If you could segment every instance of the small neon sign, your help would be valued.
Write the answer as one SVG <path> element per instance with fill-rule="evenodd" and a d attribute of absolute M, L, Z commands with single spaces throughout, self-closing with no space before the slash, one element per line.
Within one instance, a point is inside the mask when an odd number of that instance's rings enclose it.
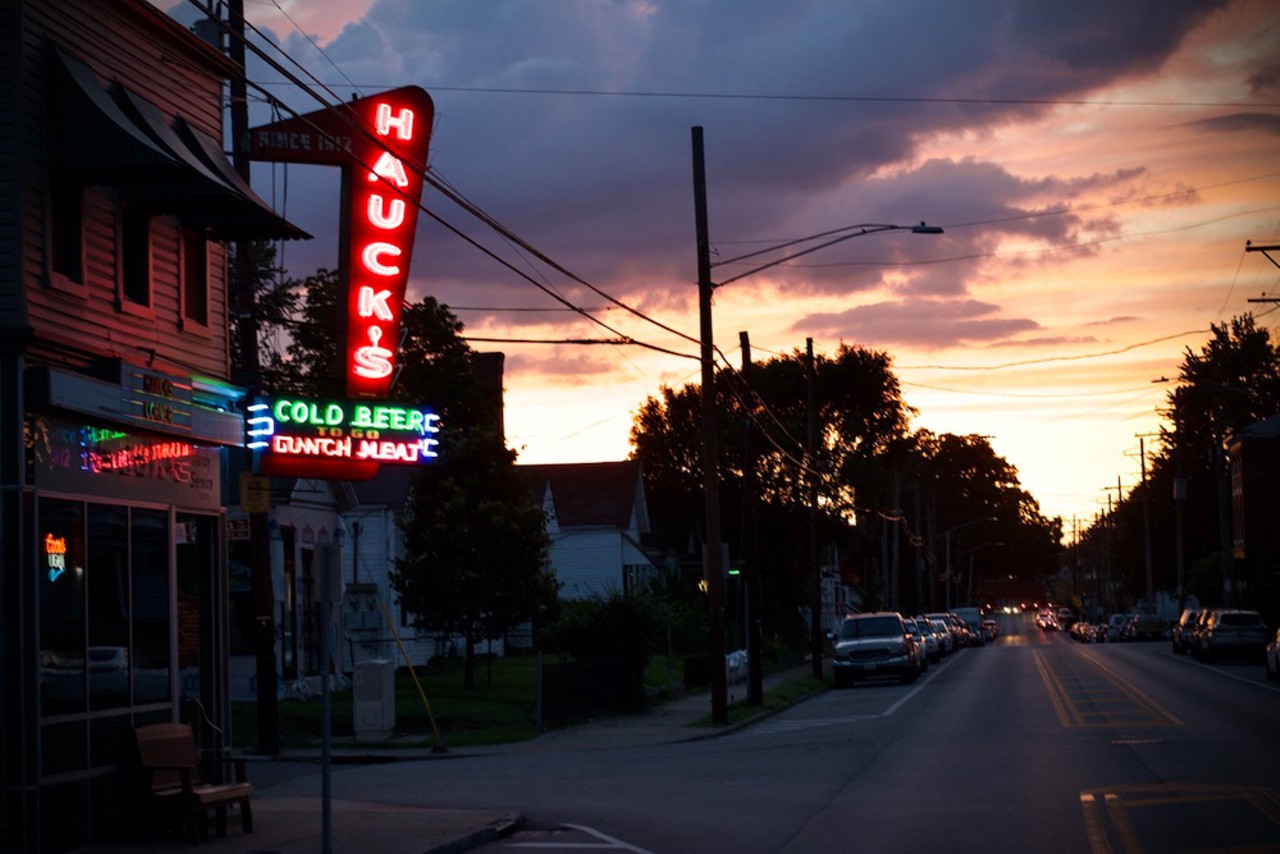
<path fill-rule="evenodd" d="M 67 546 L 65 537 L 56 537 L 49 532 L 44 539 L 44 547 L 46 555 L 49 581 L 53 582 L 66 572 L 66 560 Z"/>

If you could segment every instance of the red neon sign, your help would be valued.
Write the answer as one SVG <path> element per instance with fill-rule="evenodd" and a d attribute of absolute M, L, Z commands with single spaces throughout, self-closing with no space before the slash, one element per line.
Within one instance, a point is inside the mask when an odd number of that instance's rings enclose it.
<path fill-rule="evenodd" d="M 344 371 L 347 397 L 354 399 L 386 399 L 394 373 L 401 318 L 411 259 L 434 110 L 430 96 L 419 87 L 404 87 L 353 101 L 336 108 L 254 129 L 250 133 L 252 157 L 265 160 L 338 164 L 343 166 L 345 195 L 350 201 L 343 222 L 347 245 L 345 268 L 347 279 L 347 336 Z"/>

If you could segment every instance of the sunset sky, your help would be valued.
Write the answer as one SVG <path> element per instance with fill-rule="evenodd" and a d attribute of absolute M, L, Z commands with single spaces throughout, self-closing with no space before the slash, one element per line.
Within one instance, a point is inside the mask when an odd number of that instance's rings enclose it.
<path fill-rule="evenodd" d="M 941 225 L 942 237 L 893 232 L 858 237 L 717 289 L 714 338 L 730 363 L 739 365 L 738 332 L 748 330 L 757 360 L 805 347 L 831 355 L 842 341 L 890 353 L 917 428 L 988 436 L 1048 514 L 1085 523 L 1139 478 L 1138 436 L 1159 431 L 1161 405 L 1187 348 L 1199 350 L 1211 325 L 1252 309 L 1273 329 L 1272 304 L 1247 302 L 1280 291 L 1280 269 L 1244 245 L 1280 243 L 1280 4 L 1271 1 L 871 2 L 857 0 L 246 0 L 249 24 L 328 90 L 316 89 L 327 101 L 413 84 L 428 90 L 437 105 L 430 160 L 434 175 L 565 269 L 653 319 L 696 340 L 698 329 L 690 128 L 704 127 L 711 241 L 717 259 L 860 222 Z M 428 209 L 620 334 L 691 358 L 634 346 L 473 342 L 475 349 L 505 351 L 508 440 L 525 463 L 623 459 L 634 410 L 662 386 L 698 381 L 697 345 L 615 305 L 518 249 L 450 201 L 427 190 Z M 438 297 L 464 321 L 468 337 L 554 340 L 615 338 L 425 216 L 419 225 L 410 293 Z M 285 245 L 283 262 L 294 277 L 337 264 L 338 174 L 330 168 L 259 164 L 253 185 L 286 216 L 321 239 Z M 256 59 L 249 76 L 295 112 L 324 106 Z M 199 16 L 191 4 L 158 3 L 186 24 Z M 260 96 L 252 105 L 251 125 L 274 117 Z M 725 265 L 712 274 L 720 282 L 746 267 Z"/>

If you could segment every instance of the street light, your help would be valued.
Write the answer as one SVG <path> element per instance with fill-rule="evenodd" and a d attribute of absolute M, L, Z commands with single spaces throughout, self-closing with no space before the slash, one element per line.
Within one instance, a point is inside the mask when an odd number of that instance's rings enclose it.
<path fill-rule="evenodd" d="M 943 532 L 945 540 L 945 567 L 944 586 L 946 610 L 951 610 L 951 583 L 952 579 L 951 564 L 951 533 L 978 523 L 996 521 L 996 516 L 988 516 L 974 519 L 948 529 Z"/>
<path fill-rule="evenodd" d="M 712 292 L 716 288 L 793 259 L 854 237 L 894 230 L 905 230 L 920 234 L 942 234 L 944 229 L 921 222 L 915 226 L 872 224 L 847 227 L 780 244 L 720 262 L 716 266 L 737 262 L 817 239 L 832 238 L 820 244 L 759 265 L 715 284 L 711 278 L 712 265 L 707 215 L 705 160 L 702 127 L 696 125 L 692 130 L 693 175 L 700 321 L 701 399 L 701 422 L 703 447 L 705 528 L 704 563 L 706 570 L 709 605 L 709 650 L 711 677 L 712 721 L 716 724 L 727 724 L 727 681 L 725 671 L 724 601 L 725 596 L 721 557 L 721 525 L 719 503 L 718 453 L 715 422 L 716 408 L 712 314 Z M 820 675 L 822 645 L 819 625 L 820 613 L 816 612 L 811 617 L 816 672 Z M 748 648 L 749 657 L 759 657 L 759 648 Z M 759 673 L 759 668 L 752 666 L 748 672 Z"/>
<path fill-rule="evenodd" d="M 968 600 L 971 605 L 976 604 L 977 600 L 974 597 L 974 553 L 990 547 L 1004 547 L 1005 543 L 1002 541 L 984 543 L 966 550 L 962 553 L 969 555 L 968 584 Z"/>

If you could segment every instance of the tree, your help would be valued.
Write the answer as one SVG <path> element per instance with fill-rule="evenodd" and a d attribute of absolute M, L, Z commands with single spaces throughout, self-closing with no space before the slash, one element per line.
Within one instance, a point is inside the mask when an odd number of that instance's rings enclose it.
<path fill-rule="evenodd" d="M 474 353 L 462 337 L 463 325 L 445 306 L 430 297 L 403 306 L 398 375 L 392 389 L 392 400 L 428 405 L 442 417 L 438 460 L 415 475 L 411 495 L 399 519 L 406 547 L 391 578 L 404 610 L 413 613 L 419 626 L 463 635 L 467 646 L 467 686 L 473 686 L 475 642 L 503 636 L 514 625 L 538 615 L 555 599 L 556 585 L 546 566 L 548 543 L 541 508 L 515 465 L 515 453 L 504 447 L 500 429 L 501 395 L 481 384 Z M 262 371 L 270 390 L 320 398 L 342 398 L 345 389 L 342 375 L 345 300 L 338 272 L 322 268 L 311 276 L 271 286 L 277 309 L 263 315 L 263 336 L 288 342 L 273 350 Z M 271 269 L 264 256 L 259 260 L 264 271 Z"/>
<path fill-rule="evenodd" d="M 744 423 L 751 417 L 759 428 L 757 467 L 761 508 L 758 525 L 767 628 L 788 636 L 798 625 L 794 618 L 798 606 L 807 602 L 803 587 L 809 582 L 809 503 L 804 466 L 807 407 L 806 354 L 798 350 L 755 366 L 750 391 L 736 372 L 724 368 L 715 375 L 720 406 L 717 415 L 722 481 L 723 541 L 740 554 L 745 536 L 742 487 Z M 910 411 L 903 403 L 888 355 L 842 344 L 834 357 L 816 356 L 814 374 L 818 441 L 812 470 L 825 473 L 819 488 L 820 506 L 817 521 L 821 543 L 840 544 L 840 555 L 866 554 L 868 550 L 860 545 L 869 535 L 851 526 L 855 485 L 860 492 L 876 472 L 875 461 L 884 459 L 905 435 Z M 689 384 L 679 389 L 664 387 L 640 407 L 632 426 L 633 457 L 641 462 L 645 473 L 654 532 L 660 544 L 681 549 L 701 539 L 702 505 L 702 458 L 699 385 Z"/>
<path fill-rule="evenodd" d="M 231 347 L 231 376 L 239 381 L 247 377 L 260 362 L 262 353 L 268 353 L 268 364 L 259 366 L 259 376 L 247 378 L 259 382 L 262 387 L 275 388 L 275 379 L 270 369 L 279 351 L 278 342 L 282 333 L 292 329 L 300 301 L 295 282 L 283 278 L 283 272 L 277 265 L 274 244 L 262 241 L 243 241 L 233 244 L 228 266 L 231 277 L 229 292 L 234 298 L 247 285 L 251 289 L 254 318 L 257 322 L 256 354 L 246 352 L 243 339 L 247 318 L 242 315 L 238 305 L 232 305 L 228 315 L 229 340 Z"/>
<path fill-rule="evenodd" d="M 1147 469 L 1147 480 L 1130 490 L 1107 517 L 1093 524 L 1084 534 L 1081 554 L 1092 559 L 1093 565 L 1110 567 L 1118 608 L 1127 606 L 1145 594 L 1145 549 L 1151 548 L 1154 589 L 1174 592 L 1177 585 L 1176 523 L 1180 509 L 1185 523 L 1182 562 L 1186 570 L 1183 592 L 1195 595 L 1208 605 L 1221 600 L 1224 575 L 1231 577 L 1229 473 L 1223 444 L 1230 433 L 1280 412 L 1280 350 L 1268 329 L 1259 326 L 1250 313 L 1211 326 L 1209 338 L 1198 350 L 1186 347 L 1175 386 L 1168 393 L 1159 445 Z M 1182 481 L 1181 498 L 1175 500 L 1175 481 Z"/>
<path fill-rule="evenodd" d="M 474 353 L 461 336 L 464 325 L 442 304 L 430 296 L 402 306 L 402 339 L 397 362 L 400 371 L 390 393 L 394 401 L 430 404 L 446 423 L 459 427 L 498 424 L 500 396 L 488 394 L 478 381 Z M 270 329 L 290 341 L 284 350 L 275 350 L 264 369 L 273 390 L 323 398 L 342 398 L 345 382 L 337 368 L 344 363 L 342 348 L 345 337 L 345 304 L 337 271 L 322 268 L 307 278 L 287 283 L 279 289 L 295 295 L 290 316 L 271 320 Z"/>
<path fill-rule="evenodd" d="M 515 453 L 505 448 L 495 432 L 478 429 L 462 433 L 451 431 L 442 439 L 440 461 L 415 475 L 408 511 L 400 522 L 406 548 L 390 578 L 404 608 L 414 614 L 417 626 L 461 635 L 465 642 L 465 687 L 474 687 L 475 645 L 482 638 L 495 639 L 526 620 L 535 620 L 554 604 L 559 586 L 547 562 L 549 546 L 542 509 L 533 499 L 531 482 L 514 466 Z"/>
<path fill-rule="evenodd" d="M 935 531 L 945 531 L 956 526 L 965 526 L 952 540 L 952 570 L 964 577 L 969 571 L 969 561 L 960 560 L 966 550 L 971 554 L 983 550 L 974 562 L 976 579 L 965 579 L 964 599 L 970 586 L 978 597 L 986 590 L 997 596 L 1001 588 L 1042 589 L 1047 578 L 1057 571 L 1062 531 L 1061 519 L 1044 517 L 1035 498 L 1021 488 L 1016 467 L 995 452 L 985 435 L 935 434 L 922 430 L 916 434 L 917 463 L 915 471 L 932 496 L 936 515 Z M 977 571 L 983 563 L 1002 566 L 1000 574 Z M 935 554 L 937 572 L 944 572 L 943 555 Z M 972 520 L 991 520 L 970 526 Z"/>

